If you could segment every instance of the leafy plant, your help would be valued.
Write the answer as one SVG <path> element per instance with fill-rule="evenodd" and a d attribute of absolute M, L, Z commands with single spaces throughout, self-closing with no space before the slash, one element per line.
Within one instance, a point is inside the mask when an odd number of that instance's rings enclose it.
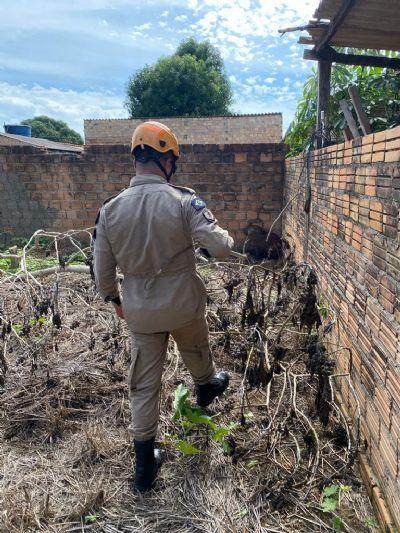
<path fill-rule="evenodd" d="M 348 86 L 353 83 L 357 85 L 365 112 L 370 118 L 370 124 L 373 131 L 380 131 L 400 124 L 400 77 L 396 71 L 374 67 L 348 66 L 337 64 L 332 66 L 331 83 L 331 95 L 329 109 L 329 118 L 330 134 L 332 142 L 343 141 L 342 129 L 345 125 L 345 120 L 339 105 L 340 100 L 345 99 L 349 100 Z M 291 124 L 285 137 L 285 141 L 290 147 L 288 155 L 295 155 L 309 148 L 316 124 L 318 83 L 316 67 L 312 74 L 304 84 L 301 98 L 298 105 L 294 120 Z M 400 53 L 387 51 L 386 55 L 390 57 L 399 57 Z M 372 55 L 378 53 L 367 49 L 365 53 Z M 344 49 L 351 53 L 352 49 Z"/>
<path fill-rule="evenodd" d="M 58 264 L 56 258 L 52 257 L 46 258 L 39 258 L 27 255 L 26 260 L 27 271 L 34 271 L 49 267 L 54 266 Z M 21 268 L 10 267 L 10 259 L 0 259 L 0 269 L 6 272 L 13 273 L 17 272 Z"/>
<path fill-rule="evenodd" d="M 95 514 L 89 514 L 84 517 L 84 520 L 86 524 L 95 523 L 99 517 Z"/>
<path fill-rule="evenodd" d="M 242 509 L 236 513 L 235 514 L 235 518 L 237 519 L 241 519 L 248 515 L 248 510 L 245 508 Z"/>
<path fill-rule="evenodd" d="M 31 272 L 58 265 L 59 264 L 56 257 L 48 257 L 44 258 L 40 257 L 36 257 L 32 255 L 26 255 L 26 264 L 27 270 Z M 82 253 L 78 252 L 74 252 L 62 258 L 61 257 L 63 264 L 79 265 L 80 264 L 85 263 L 86 259 Z M 0 269 L 6 272 L 10 273 L 14 273 L 21 269 L 18 267 L 11 267 L 9 259 L 4 258 L 0 260 Z M 41 243 L 39 242 L 40 247 L 45 247 L 48 245 L 44 243 L 46 242 Z"/>
<path fill-rule="evenodd" d="M 30 125 L 32 129 L 32 137 L 36 137 L 43 138 L 54 141 L 71 143 L 81 145 L 83 144 L 83 140 L 80 134 L 72 129 L 63 121 L 54 119 L 47 116 L 44 115 L 24 120 L 20 124 Z"/>
<path fill-rule="evenodd" d="M 328 310 L 323 301 L 322 300 L 318 303 L 317 307 L 319 314 L 323 320 L 327 319 L 328 315 Z"/>
<path fill-rule="evenodd" d="M 173 409 L 174 409 L 172 420 L 181 422 L 184 439 L 179 439 L 177 443 L 179 450 L 185 455 L 192 455 L 204 452 L 189 443 L 186 439 L 192 430 L 204 427 L 211 430 L 211 437 L 215 442 L 220 443 L 224 451 L 228 453 L 232 452 L 230 442 L 226 439 L 232 430 L 237 427 L 237 423 L 232 423 L 227 427 L 217 425 L 210 416 L 203 414 L 201 407 L 193 407 L 189 400 L 189 390 L 183 384 L 179 384 L 174 393 Z M 175 436 L 168 435 L 167 438 L 173 440 Z"/>
<path fill-rule="evenodd" d="M 45 323 L 46 322 L 46 318 L 44 316 L 40 316 L 39 318 L 30 319 L 28 322 L 29 326 L 41 325 Z M 21 333 L 22 329 L 27 325 L 22 323 L 18 323 L 12 325 L 13 330 L 17 333 Z"/>
<path fill-rule="evenodd" d="M 330 513 L 335 515 L 332 518 L 332 526 L 335 532 L 340 532 L 344 529 L 344 525 L 343 521 L 341 517 L 335 513 L 340 506 L 340 501 L 342 493 L 347 493 L 351 491 L 351 486 L 339 484 L 335 484 L 324 487 L 323 491 L 323 498 L 320 507 L 321 511 L 325 513 Z"/>
<path fill-rule="evenodd" d="M 365 517 L 363 521 L 365 527 L 370 528 L 374 528 L 378 527 L 378 525 L 375 519 L 370 517 Z"/>
<path fill-rule="evenodd" d="M 191 38 L 182 42 L 175 53 L 170 56 L 161 58 L 153 65 L 148 65 L 136 72 L 129 80 L 127 90 L 127 98 L 125 104 L 131 118 L 138 117 L 204 116 L 229 114 L 229 109 L 232 99 L 232 93 L 229 80 L 224 70 L 224 64 L 218 49 L 208 41 L 198 42 Z"/>
<path fill-rule="evenodd" d="M 335 532 L 336 532 L 340 533 L 344 528 L 343 520 L 339 517 L 341 516 L 334 516 L 332 520 L 332 526 Z"/>

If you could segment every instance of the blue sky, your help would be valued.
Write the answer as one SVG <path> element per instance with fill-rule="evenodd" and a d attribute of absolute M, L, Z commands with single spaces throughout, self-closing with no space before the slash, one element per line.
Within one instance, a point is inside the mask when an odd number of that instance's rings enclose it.
<path fill-rule="evenodd" d="M 283 112 L 285 127 L 293 117 L 302 86 L 313 65 L 302 59 L 302 46 L 297 44 L 298 33 L 279 36 L 277 29 L 309 21 L 319 0 L 135 0 L 0 0 L 0 123 L 12 123 L 41 114 L 64 120 L 73 128 L 83 132 L 83 118 L 122 118 L 128 116 L 124 107 L 125 89 L 128 77 L 144 65 L 153 63 L 159 56 L 171 54 L 182 39 L 193 36 L 199 39 L 208 39 L 221 50 L 234 92 L 233 111 L 245 113 Z"/>

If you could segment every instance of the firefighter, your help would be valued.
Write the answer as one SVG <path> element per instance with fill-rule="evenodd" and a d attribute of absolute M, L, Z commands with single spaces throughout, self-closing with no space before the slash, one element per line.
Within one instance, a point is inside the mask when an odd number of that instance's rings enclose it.
<path fill-rule="evenodd" d="M 136 172 L 128 188 L 103 204 L 96 221 L 94 248 L 94 270 L 97 289 L 105 301 L 112 302 L 119 317 L 125 319 L 132 334 L 132 350 L 128 381 L 136 459 L 135 488 L 142 493 L 152 489 L 161 460 L 160 451 L 154 448 L 158 424 L 160 389 L 169 336 L 175 340 L 182 358 L 194 381 L 198 406 L 205 407 L 226 390 L 230 376 L 225 372 L 216 372 L 210 351 L 208 329 L 206 318 L 206 290 L 202 280 L 196 272 L 194 242 L 198 244 L 214 257 L 224 259 L 230 255 L 233 240 L 226 231 L 219 227 L 214 216 L 193 190 L 170 183 L 180 154 L 177 139 L 169 127 L 154 121 L 148 121 L 139 125 L 133 134 L 131 150 Z M 117 265 L 124 275 L 121 294 L 116 274 Z"/>

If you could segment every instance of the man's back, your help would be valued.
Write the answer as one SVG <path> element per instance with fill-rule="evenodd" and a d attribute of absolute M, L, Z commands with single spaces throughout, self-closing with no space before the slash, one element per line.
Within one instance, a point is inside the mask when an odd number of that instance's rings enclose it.
<path fill-rule="evenodd" d="M 117 263 L 124 275 L 123 290 L 124 314 L 131 330 L 146 333 L 176 329 L 204 314 L 206 300 L 205 286 L 196 272 L 193 238 L 197 239 L 213 253 L 222 257 L 229 254 L 232 241 L 228 234 L 217 225 L 210 212 L 207 219 L 193 205 L 194 192 L 189 189 L 172 187 L 160 176 L 148 174 L 133 178 L 130 187 L 102 207 L 98 224 L 95 251 L 95 264 L 106 265 L 108 259 L 111 268 Z M 107 285 L 114 281 L 98 272 L 95 277 L 99 282 L 99 290 L 105 297 L 110 290 Z M 101 286 L 102 279 L 106 281 L 106 286 Z"/>
<path fill-rule="evenodd" d="M 191 235 L 182 210 L 181 192 L 167 184 L 161 177 L 149 176 L 137 176 L 133 181 L 133 185 L 124 191 L 104 207 L 104 217 L 113 253 L 121 270 L 125 276 L 129 275 L 150 278 L 161 274 L 174 273 L 184 270 L 194 270 L 194 256 Z"/>

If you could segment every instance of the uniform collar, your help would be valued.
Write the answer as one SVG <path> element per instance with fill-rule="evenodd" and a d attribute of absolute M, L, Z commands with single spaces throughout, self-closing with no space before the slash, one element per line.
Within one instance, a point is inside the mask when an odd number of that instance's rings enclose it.
<path fill-rule="evenodd" d="M 133 177 L 130 181 L 130 187 L 145 184 L 166 184 L 168 183 L 165 178 L 162 177 L 154 174 L 140 174 L 142 175 L 137 175 Z"/>

